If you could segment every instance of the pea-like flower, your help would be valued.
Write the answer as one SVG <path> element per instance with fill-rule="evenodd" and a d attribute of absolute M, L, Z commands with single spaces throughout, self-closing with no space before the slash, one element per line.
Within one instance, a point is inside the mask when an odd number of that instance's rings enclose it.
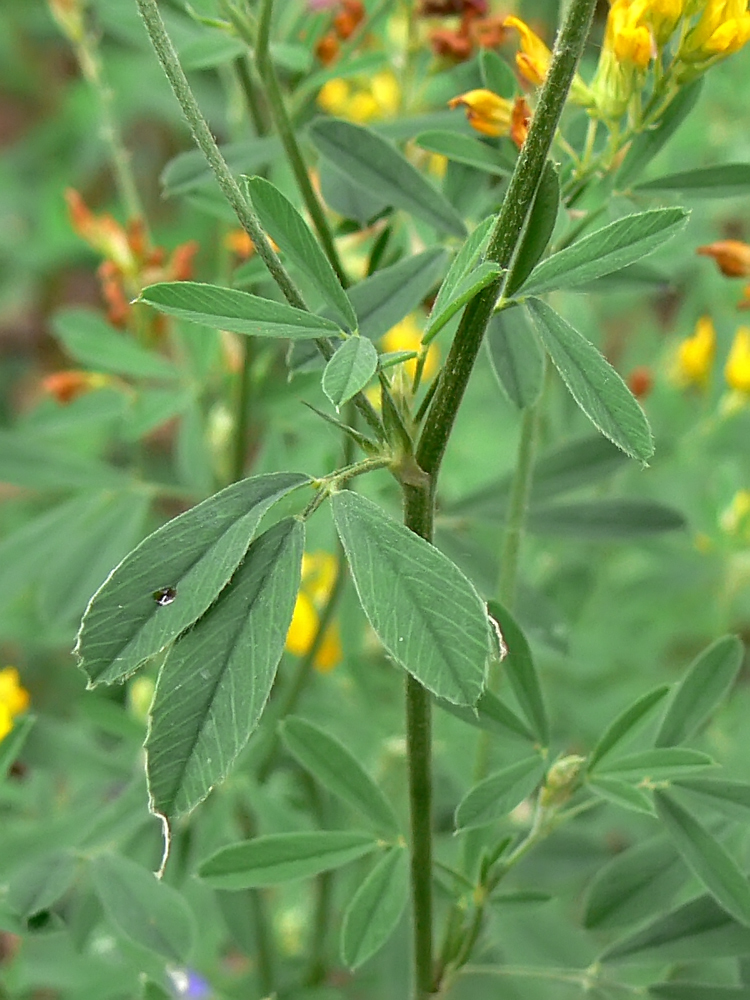
<path fill-rule="evenodd" d="M 725 366 L 724 372 L 727 383 L 733 390 L 750 395 L 750 326 L 740 326 L 736 331 Z"/>
<path fill-rule="evenodd" d="M 693 335 L 682 341 L 678 347 L 674 375 L 679 384 L 703 386 L 707 383 L 711 372 L 716 350 L 716 333 L 714 325 L 710 317 L 704 316 L 697 321 Z"/>
<path fill-rule="evenodd" d="M 321 613 L 329 599 L 337 579 L 337 562 L 334 556 L 325 552 L 305 553 L 303 558 L 301 587 L 296 602 L 286 641 L 286 649 L 295 656 L 302 657 L 308 653 L 318 633 Z M 338 628 L 334 622 L 326 630 L 314 661 L 314 667 L 321 672 L 329 672 L 340 662 L 343 656 Z"/>
<path fill-rule="evenodd" d="M 0 740 L 4 739 L 12 729 L 16 716 L 24 712 L 28 707 L 30 700 L 28 691 L 21 685 L 18 670 L 13 667 L 7 667 L 0 671 Z"/>
<path fill-rule="evenodd" d="M 502 97 L 487 89 L 476 89 L 457 96 L 448 102 L 449 108 L 464 107 L 468 121 L 475 130 L 490 137 L 510 136 L 519 149 L 525 140 L 528 130 L 530 111 L 523 96 L 511 101 Z"/>

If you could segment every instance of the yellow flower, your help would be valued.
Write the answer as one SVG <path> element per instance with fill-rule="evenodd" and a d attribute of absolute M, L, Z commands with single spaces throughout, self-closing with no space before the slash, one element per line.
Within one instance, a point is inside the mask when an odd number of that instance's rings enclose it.
<path fill-rule="evenodd" d="M 389 69 L 376 74 L 364 84 L 338 78 L 327 81 L 319 92 L 317 100 L 319 107 L 331 114 L 361 124 L 377 119 L 393 117 L 400 107 L 401 93 L 397 79 Z"/>
<path fill-rule="evenodd" d="M 476 89 L 458 96 L 449 101 L 448 105 L 451 109 L 461 106 L 465 108 L 467 119 L 473 128 L 483 134 L 491 137 L 510 136 L 519 149 L 525 140 L 528 130 L 530 111 L 523 96 L 511 101 L 485 89 Z"/>
<path fill-rule="evenodd" d="M 724 370 L 726 381 L 731 388 L 737 391 L 750 394 L 750 327 L 740 326 L 736 332 Z"/>
<path fill-rule="evenodd" d="M 0 740 L 4 739 L 13 727 L 13 721 L 15 717 L 27 709 L 30 700 L 28 692 L 21 686 L 18 671 L 13 667 L 8 667 L 0 671 Z"/>
<path fill-rule="evenodd" d="M 704 385 L 709 378 L 716 350 L 716 333 L 712 320 L 707 316 L 703 316 L 698 321 L 693 335 L 682 342 L 678 348 L 675 374 L 678 381 L 685 385 L 695 384 Z"/>
<path fill-rule="evenodd" d="M 411 351 L 420 352 L 422 344 L 422 333 L 413 314 L 411 314 L 389 330 L 381 340 L 381 346 L 384 352 Z M 436 344 L 432 343 L 427 350 L 427 354 L 423 370 L 423 377 L 428 379 L 437 371 L 439 360 L 439 351 Z M 412 380 L 416 370 L 417 359 L 413 359 L 404 363 L 404 367 Z"/>
<path fill-rule="evenodd" d="M 680 59 L 690 62 L 700 62 L 716 57 L 722 58 L 732 54 L 744 46 L 750 38 L 750 12 L 748 12 L 746 0 L 705 0 L 700 18 L 690 32 L 688 32 L 678 54 Z"/>
<path fill-rule="evenodd" d="M 337 560 L 331 555 L 323 551 L 303 555 L 301 585 L 286 640 L 286 649 L 294 655 L 300 657 L 307 654 L 317 634 L 319 626 L 319 614 L 329 598 L 337 578 Z M 314 667 L 321 672 L 328 672 L 340 662 L 343 654 L 338 630 L 335 624 L 331 624 L 327 629 L 314 661 Z"/>
<path fill-rule="evenodd" d="M 529 82 L 536 86 L 541 86 L 546 76 L 552 57 L 551 51 L 538 35 L 522 20 L 514 16 L 504 18 L 503 26 L 514 28 L 519 32 L 521 51 L 516 54 L 516 63 L 521 76 Z"/>
<path fill-rule="evenodd" d="M 614 0 L 610 7 L 605 34 L 604 47 L 612 51 L 619 61 L 641 70 L 645 70 L 656 53 L 656 45 L 651 29 L 645 22 L 648 9 L 648 0 Z"/>

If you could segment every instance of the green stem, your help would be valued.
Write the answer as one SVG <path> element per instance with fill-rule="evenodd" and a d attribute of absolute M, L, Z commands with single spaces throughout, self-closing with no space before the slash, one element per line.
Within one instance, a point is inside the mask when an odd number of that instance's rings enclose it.
<path fill-rule="evenodd" d="M 425 1000 L 434 994 L 433 959 L 432 840 L 432 792 L 431 701 L 428 691 L 410 675 L 406 677 L 406 731 L 411 837 L 411 891 L 415 981 L 414 1000 Z M 434 495 L 430 483 L 424 486 L 404 486 L 404 521 L 407 527 L 428 541 L 432 541 L 434 517 Z"/>
<path fill-rule="evenodd" d="M 241 337 L 242 361 L 238 377 L 237 396 L 235 411 L 235 422 L 233 438 L 233 446 L 231 476 L 231 481 L 236 482 L 243 477 L 247 454 L 250 423 L 250 376 L 253 360 L 253 343 L 251 338 Z"/>
<path fill-rule="evenodd" d="M 256 61 L 259 74 L 265 85 L 270 111 L 303 199 L 324 250 L 342 286 L 346 288 L 350 283 L 340 258 L 322 205 L 312 185 L 281 91 L 269 49 L 271 24 L 274 0 L 264 0 L 259 27 L 256 51 Z M 241 24 L 233 20 L 238 31 L 242 35 Z M 245 41 L 252 45 L 252 40 L 243 36 Z"/>
<path fill-rule="evenodd" d="M 236 59 L 234 65 L 248 112 L 257 136 L 265 136 L 269 131 L 262 112 L 255 83 L 252 77 L 247 58 L 243 55 Z"/>
<path fill-rule="evenodd" d="M 249 899 L 252 912 L 255 934 L 256 956 L 258 984 L 263 995 L 268 997 L 273 993 L 275 980 L 272 943 L 269 931 L 270 927 L 262 889 L 250 889 L 249 894 Z"/>
<path fill-rule="evenodd" d="M 526 222 L 588 32 L 596 0 L 572 0 L 557 38 L 552 60 L 531 125 L 492 231 L 486 258 L 498 263 L 505 273 L 510 266 L 522 236 Z M 502 277 L 473 300 L 466 308 L 446 361 L 415 455 L 421 468 L 431 476 L 437 474 L 488 323 L 492 315 L 504 281 Z"/>

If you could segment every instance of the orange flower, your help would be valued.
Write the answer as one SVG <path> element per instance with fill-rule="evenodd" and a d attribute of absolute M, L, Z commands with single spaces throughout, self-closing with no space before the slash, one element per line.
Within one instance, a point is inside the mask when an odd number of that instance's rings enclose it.
<path fill-rule="evenodd" d="M 535 86 L 539 86 L 543 83 L 551 61 L 551 51 L 538 35 L 522 20 L 514 16 L 506 17 L 504 23 L 506 27 L 514 28 L 519 32 L 521 49 L 516 56 L 516 63 L 521 76 Z"/>
<path fill-rule="evenodd" d="M 80 370 L 67 370 L 50 374 L 42 380 L 42 387 L 44 391 L 51 395 L 61 404 L 65 405 L 87 392 L 104 387 L 112 382 L 112 377 L 101 373 L 88 372 Z"/>
<path fill-rule="evenodd" d="M 323 35 L 316 44 L 315 49 L 315 53 L 320 62 L 325 66 L 332 64 L 338 56 L 340 47 L 337 35 L 332 31 Z"/>
<path fill-rule="evenodd" d="M 73 230 L 104 258 L 111 261 L 123 275 L 135 276 L 137 269 L 136 257 L 125 229 L 109 214 L 95 215 L 89 210 L 80 194 L 73 189 L 67 189 L 65 195 L 69 210 Z"/>
<path fill-rule="evenodd" d="M 740 241 L 729 239 L 698 247 L 696 253 L 700 255 L 708 256 L 714 259 L 722 274 L 729 277 L 745 277 L 750 276 L 750 245 Z"/>
<path fill-rule="evenodd" d="M 518 98 L 513 102 L 485 89 L 477 89 L 453 98 L 448 104 L 451 109 L 462 105 L 465 109 L 468 121 L 474 129 L 485 135 L 493 137 L 510 135 L 519 147 L 525 138 L 530 112 L 524 98 Z"/>
<path fill-rule="evenodd" d="M 634 396 L 638 399 L 643 399 L 650 393 L 653 386 L 653 375 L 650 369 L 646 366 L 638 366 L 632 370 L 627 379 L 627 384 Z"/>

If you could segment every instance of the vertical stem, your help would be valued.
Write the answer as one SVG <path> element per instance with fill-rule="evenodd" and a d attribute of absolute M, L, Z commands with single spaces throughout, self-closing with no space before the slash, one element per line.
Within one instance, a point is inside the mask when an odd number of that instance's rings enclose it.
<path fill-rule="evenodd" d="M 253 340 L 244 336 L 241 340 L 242 358 L 241 367 L 238 376 L 237 397 L 234 416 L 235 420 L 233 439 L 231 475 L 231 481 L 236 482 L 243 478 L 247 452 L 250 421 L 250 376 L 253 359 Z"/>
<path fill-rule="evenodd" d="M 429 692 L 410 675 L 406 677 L 406 730 L 411 839 L 411 887 L 415 978 L 414 1000 L 424 1000 L 434 994 L 433 965 L 432 840 L 432 785 L 431 704 Z M 430 485 L 422 487 L 404 486 L 404 521 L 407 527 L 429 541 L 433 540 L 434 498 Z"/>
<path fill-rule="evenodd" d="M 258 970 L 258 982 L 263 996 L 269 996 L 273 993 L 275 980 L 272 943 L 269 931 L 268 916 L 266 912 L 265 901 L 262 889 L 250 889 L 249 896 L 255 929 L 256 959 Z"/>

